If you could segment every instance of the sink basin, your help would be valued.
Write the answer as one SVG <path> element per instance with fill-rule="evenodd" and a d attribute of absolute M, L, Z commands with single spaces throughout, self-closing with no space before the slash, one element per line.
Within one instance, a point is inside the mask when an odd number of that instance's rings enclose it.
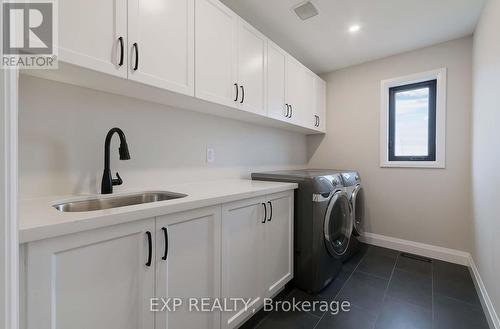
<path fill-rule="evenodd" d="M 149 191 L 140 193 L 117 196 L 105 196 L 98 198 L 74 201 L 70 201 L 54 205 L 53 207 L 62 212 L 82 212 L 100 210 L 127 206 L 176 199 L 185 197 L 188 195 L 165 191 Z"/>

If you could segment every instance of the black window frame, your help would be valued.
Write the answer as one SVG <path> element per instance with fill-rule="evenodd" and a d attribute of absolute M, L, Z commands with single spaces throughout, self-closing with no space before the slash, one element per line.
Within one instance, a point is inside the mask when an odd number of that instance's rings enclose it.
<path fill-rule="evenodd" d="M 401 85 L 389 88 L 389 124 L 388 157 L 389 162 L 398 161 L 436 161 L 436 136 L 437 132 L 436 129 L 437 83 L 437 79 L 433 79 L 431 80 L 409 84 Z M 395 156 L 395 95 L 399 92 L 417 89 L 421 89 L 423 88 L 429 88 L 429 104 L 428 108 L 429 110 L 428 117 L 429 115 L 428 125 L 429 123 L 428 132 L 428 156 Z"/>

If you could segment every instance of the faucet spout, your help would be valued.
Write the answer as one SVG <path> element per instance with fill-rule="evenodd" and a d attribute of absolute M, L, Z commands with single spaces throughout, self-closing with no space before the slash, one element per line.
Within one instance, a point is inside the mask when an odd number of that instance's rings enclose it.
<path fill-rule="evenodd" d="M 123 182 L 119 174 L 116 172 L 117 178 L 113 179 L 110 168 L 110 144 L 113 136 L 116 132 L 120 139 L 119 156 L 120 160 L 130 160 L 130 155 L 124 132 L 119 128 L 113 128 L 107 133 L 105 141 L 104 164 L 104 170 L 102 179 L 101 190 L 101 194 L 109 194 L 113 193 L 113 185 L 121 185 Z"/>

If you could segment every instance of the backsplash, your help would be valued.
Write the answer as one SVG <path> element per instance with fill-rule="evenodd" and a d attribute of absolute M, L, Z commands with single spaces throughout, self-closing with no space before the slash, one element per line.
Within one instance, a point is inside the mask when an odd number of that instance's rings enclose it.
<path fill-rule="evenodd" d="M 301 168 L 307 166 L 306 135 L 198 113 L 70 85 L 22 75 L 20 81 L 19 130 L 20 142 L 20 194 L 22 198 L 51 195 L 95 193 L 99 191 L 104 159 L 104 140 L 109 128 L 118 127 L 124 129 L 130 149 L 131 161 L 118 161 L 118 137 L 114 137 L 111 148 L 111 169 L 114 175 L 118 170 L 124 181 L 124 185 L 115 187 L 115 191 L 126 189 L 136 189 L 201 180 L 242 177 L 247 179 L 252 171 L 293 168 Z M 215 162 L 208 164 L 206 158 L 206 147 L 215 149 Z"/>

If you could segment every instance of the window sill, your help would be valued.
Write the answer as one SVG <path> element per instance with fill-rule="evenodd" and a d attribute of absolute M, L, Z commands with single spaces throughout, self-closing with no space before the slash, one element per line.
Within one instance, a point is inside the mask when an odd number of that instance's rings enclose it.
<path fill-rule="evenodd" d="M 385 161 L 380 164 L 380 167 L 385 168 L 417 168 L 438 169 L 445 169 L 445 163 L 440 161 Z"/>

